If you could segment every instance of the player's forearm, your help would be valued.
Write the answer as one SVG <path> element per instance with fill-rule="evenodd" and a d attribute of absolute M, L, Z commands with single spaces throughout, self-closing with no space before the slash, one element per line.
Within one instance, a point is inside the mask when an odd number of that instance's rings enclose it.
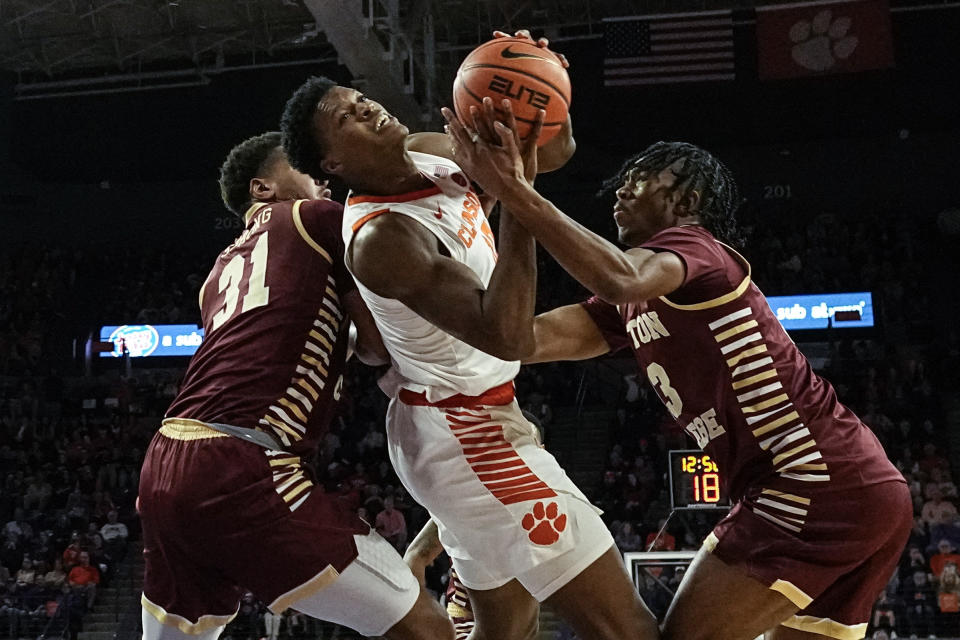
<path fill-rule="evenodd" d="M 498 261 L 481 301 L 483 319 L 488 329 L 501 340 L 504 351 L 496 355 L 504 359 L 520 359 L 530 354 L 534 348 L 533 320 L 536 297 L 536 261 L 535 242 L 532 236 L 510 211 L 505 208 L 500 213 L 500 249 Z"/>
<path fill-rule="evenodd" d="M 639 277 L 637 262 L 616 246 L 565 215 L 551 203 L 527 185 L 519 185 L 502 196 L 502 203 L 513 211 L 516 217 L 567 272 L 589 290 L 607 301 L 615 304 L 645 299 L 642 283 Z"/>
<path fill-rule="evenodd" d="M 572 122 L 569 116 L 557 135 L 537 150 L 538 173 L 546 173 L 559 169 L 567 163 L 576 150 L 576 143 L 573 137 L 572 128 Z"/>
<path fill-rule="evenodd" d="M 599 328 L 581 304 L 575 304 L 557 308 L 539 315 L 534 318 L 535 350 L 522 360 L 524 364 L 560 361 L 577 361 L 597 357 L 609 352 L 610 348 Z"/>
<path fill-rule="evenodd" d="M 439 540 L 438 528 L 434 520 L 431 519 L 427 522 L 408 547 L 404 555 L 404 559 L 408 565 L 415 563 L 419 565 L 424 566 L 431 564 L 443 550 L 443 548 Z"/>
<path fill-rule="evenodd" d="M 365 365 L 374 367 L 385 365 L 390 363 L 390 356 L 378 334 L 375 340 L 368 337 L 359 339 L 356 345 L 356 353 L 359 360 Z"/>

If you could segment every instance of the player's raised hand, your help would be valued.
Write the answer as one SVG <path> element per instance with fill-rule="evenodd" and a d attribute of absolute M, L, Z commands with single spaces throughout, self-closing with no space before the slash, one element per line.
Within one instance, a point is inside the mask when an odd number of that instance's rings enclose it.
<path fill-rule="evenodd" d="M 465 126 L 450 109 L 444 108 L 442 112 L 448 123 L 446 129 L 453 143 L 452 148 L 454 159 L 461 168 L 489 194 L 498 197 L 510 189 L 527 183 L 536 172 L 536 141 L 546 113 L 539 110 L 530 134 L 525 141 L 521 142 L 516 131 L 516 124 L 509 102 L 504 100 L 505 123 L 501 122 L 492 104 L 484 104 L 484 111 L 479 115 L 485 129 L 493 131 L 496 136 L 496 142 L 485 139 L 476 131 Z"/>
<path fill-rule="evenodd" d="M 499 137 L 493 126 L 495 121 L 503 119 L 495 114 L 493 118 L 489 117 L 492 110 L 492 99 L 485 97 L 482 101 L 482 107 L 483 111 L 475 105 L 471 105 L 469 109 L 471 120 L 470 124 L 480 137 L 488 143 L 495 145 L 499 145 Z"/>
<path fill-rule="evenodd" d="M 542 37 L 536 40 L 533 39 L 529 31 L 525 29 L 520 29 L 512 36 L 505 32 L 497 30 L 493 32 L 494 38 L 514 37 L 528 40 L 556 57 L 564 69 L 569 68 L 570 64 L 566 57 L 562 54 L 549 49 L 549 40 Z"/>
<path fill-rule="evenodd" d="M 453 111 L 444 107 L 441 111 L 447 122 L 445 129 L 451 140 L 451 150 L 454 160 L 467 174 L 471 179 L 479 184 L 485 192 L 491 193 L 498 184 L 502 183 L 507 173 L 511 179 L 524 180 L 523 162 L 510 131 L 506 126 L 498 122 L 490 123 L 486 116 L 478 114 L 475 120 L 493 132 L 490 138 L 481 137 L 479 133 L 460 120 Z M 487 119 L 486 123 L 480 122 Z"/>
<path fill-rule="evenodd" d="M 524 176 L 527 181 L 532 184 L 538 172 L 538 151 L 537 142 L 540 136 L 545 118 L 545 110 L 539 110 L 526 137 L 521 141 L 517 132 L 517 124 L 510 100 L 502 100 L 501 108 L 505 113 L 505 117 L 501 118 L 494 108 L 492 99 L 484 97 L 484 118 L 492 128 L 497 121 L 507 126 L 512 134 L 513 144 L 519 149 L 524 167 Z"/>

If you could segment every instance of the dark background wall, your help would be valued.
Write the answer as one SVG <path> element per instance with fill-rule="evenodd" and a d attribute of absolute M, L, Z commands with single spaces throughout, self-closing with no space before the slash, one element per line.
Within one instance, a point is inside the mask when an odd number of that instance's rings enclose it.
<path fill-rule="evenodd" d="M 610 201 L 592 197 L 601 179 L 614 172 L 624 157 L 659 139 L 687 139 L 716 151 L 732 167 L 751 203 L 771 197 L 777 212 L 797 216 L 875 206 L 891 216 L 898 211 L 926 225 L 943 208 L 960 203 L 960 173 L 954 161 L 960 137 L 957 119 L 960 109 L 960 8 L 893 14 L 897 68 L 884 71 L 798 80 L 762 82 L 757 79 L 752 22 L 745 20 L 737 27 L 738 78 L 735 82 L 606 90 L 602 85 L 603 41 L 599 39 L 557 43 L 572 61 L 573 112 L 579 148 L 575 159 L 556 176 L 544 176 L 537 185 L 563 208 L 599 230 L 609 230 Z M 115 95 L 9 102 L 10 79 L 0 80 L 0 175 L 3 199 L 0 214 L 5 236 L 14 240 L 42 237 L 54 242 L 120 242 L 133 244 L 175 240 L 212 254 L 236 233 L 218 198 L 216 172 L 229 147 L 246 137 L 275 127 L 285 100 L 307 75 L 321 72 L 345 83 L 350 77 L 343 67 L 332 66 L 224 74 L 205 87 Z M 3 163 L 3 148 L 10 150 L 10 163 Z"/>

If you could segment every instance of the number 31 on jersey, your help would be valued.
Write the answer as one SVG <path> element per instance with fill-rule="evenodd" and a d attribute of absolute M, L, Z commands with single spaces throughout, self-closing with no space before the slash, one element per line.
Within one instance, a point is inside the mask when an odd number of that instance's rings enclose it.
<path fill-rule="evenodd" d="M 654 362 L 647 365 L 646 374 L 651 384 L 670 413 L 675 419 L 680 417 L 683 407 L 683 402 L 677 389 L 671 386 L 669 376 L 663 366 L 658 363 Z M 708 442 L 725 433 L 725 429 L 718 423 L 715 409 L 711 408 L 702 413 L 685 426 L 685 430 L 696 440 L 698 446 L 702 449 Z"/>
<path fill-rule="evenodd" d="M 268 241 L 269 231 L 265 231 L 257 241 L 250 256 L 251 268 L 247 276 L 246 257 L 237 253 L 226 265 L 220 275 L 218 282 L 218 293 L 225 294 L 223 307 L 211 319 L 211 331 L 216 330 L 232 317 L 236 311 L 239 299 L 240 286 L 245 276 L 248 283 L 247 292 L 243 297 L 240 313 L 267 305 L 269 301 L 270 287 L 265 285 L 266 268 L 269 248 Z"/>

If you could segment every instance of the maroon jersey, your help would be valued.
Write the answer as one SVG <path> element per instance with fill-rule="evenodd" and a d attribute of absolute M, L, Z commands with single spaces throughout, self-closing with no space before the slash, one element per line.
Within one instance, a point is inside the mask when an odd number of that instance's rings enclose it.
<path fill-rule="evenodd" d="M 745 494 L 784 497 L 796 503 L 793 526 L 800 526 L 810 492 L 826 490 L 845 490 L 903 478 L 887 458 L 877 439 L 853 412 L 839 402 L 831 385 L 818 377 L 777 320 L 759 289 L 751 281 L 749 264 L 738 254 L 716 240 L 700 225 L 668 228 L 651 238 L 642 248 L 675 253 L 685 264 L 687 274 L 681 287 L 666 297 L 614 307 L 594 297 L 583 304 L 613 349 L 632 348 L 639 364 L 670 413 L 696 441 L 698 445 L 717 460 L 732 498 L 740 500 Z"/>
<path fill-rule="evenodd" d="M 341 238 L 342 206 L 334 202 L 301 200 L 255 205 L 246 213 L 247 226 L 237 239 L 221 253 L 201 290 L 200 302 L 205 338 L 189 365 L 179 394 L 166 415 L 264 430 L 273 435 L 289 451 L 303 455 L 315 446 L 327 429 L 338 399 L 345 359 L 347 321 L 339 300 L 356 285 L 343 264 L 344 245 Z"/>

